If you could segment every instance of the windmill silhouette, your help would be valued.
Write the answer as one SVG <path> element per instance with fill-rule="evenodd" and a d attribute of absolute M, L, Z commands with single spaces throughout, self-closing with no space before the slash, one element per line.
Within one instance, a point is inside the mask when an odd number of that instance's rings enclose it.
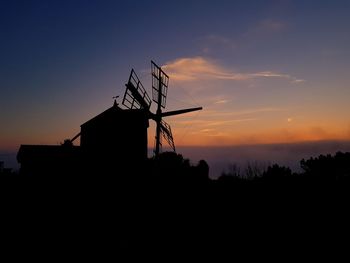
<path fill-rule="evenodd" d="M 163 120 L 163 117 L 178 115 L 194 111 L 202 110 L 202 107 L 189 108 L 166 112 L 162 112 L 162 109 L 165 109 L 169 81 L 169 77 L 161 68 L 152 61 L 151 62 L 152 86 L 152 99 L 151 100 L 144 87 L 133 69 L 131 71 L 124 95 L 122 103 L 127 109 L 140 109 L 146 111 L 148 119 L 153 119 L 156 123 L 156 131 L 154 152 L 155 156 L 158 156 L 162 148 L 162 137 L 164 138 L 174 152 L 175 150 L 175 145 L 170 125 Z M 157 106 L 156 114 L 150 111 L 152 101 L 153 99 Z"/>
<path fill-rule="evenodd" d="M 80 125 L 80 132 L 71 139 L 67 139 L 63 145 L 21 145 L 16 158 L 21 165 L 21 173 L 29 175 L 36 174 L 40 176 L 46 176 L 48 171 L 55 172 L 58 176 L 72 170 L 86 174 L 103 174 L 107 175 L 116 174 L 141 174 L 147 165 L 148 141 L 147 131 L 150 118 L 156 122 L 155 148 L 154 153 L 157 158 L 162 148 L 162 137 L 175 152 L 175 145 L 170 125 L 163 120 L 164 117 L 177 115 L 202 109 L 202 107 L 190 108 L 164 112 L 166 105 L 169 77 L 163 70 L 152 61 L 151 65 L 152 83 L 152 100 L 149 96 L 133 69 L 131 71 L 122 102 L 126 109 L 119 108 L 117 101 L 118 96 L 114 96 L 114 105 Z M 152 101 L 156 103 L 157 109 L 154 114 L 150 109 Z M 80 136 L 80 146 L 74 146 L 73 142 Z M 135 165 L 129 165 L 131 159 Z"/>

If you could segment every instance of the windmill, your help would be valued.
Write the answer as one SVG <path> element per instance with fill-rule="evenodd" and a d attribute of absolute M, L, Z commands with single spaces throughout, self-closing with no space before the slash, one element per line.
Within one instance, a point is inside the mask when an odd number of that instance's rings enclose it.
<path fill-rule="evenodd" d="M 166 106 L 166 100 L 169 81 L 168 75 L 157 65 L 151 60 L 152 89 L 152 100 L 150 98 L 141 82 L 132 68 L 124 95 L 122 103 L 127 109 L 136 109 L 145 110 L 149 119 L 155 120 L 156 124 L 155 146 L 154 151 L 155 156 L 158 156 L 162 147 L 162 138 L 164 138 L 174 152 L 175 150 L 175 145 L 170 125 L 163 120 L 163 117 L 178 115 L 194 111 L 202 110 L 202 107 L 182 109 L 173 111 L 163 112 L 162 111 Z M 157 106 L 156 113 L 151 113 L 150 108 L 153 99 Z"/>

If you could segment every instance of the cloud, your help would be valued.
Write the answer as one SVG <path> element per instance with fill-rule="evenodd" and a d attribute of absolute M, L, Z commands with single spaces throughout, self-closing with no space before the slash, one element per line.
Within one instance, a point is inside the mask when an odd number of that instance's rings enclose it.
<path fill-rule="evenodd" d="M 237 44 L 234 39 L 226 36 L 218 35 L 214 34 L 210 34 L 200 38 L 198 40 L 200 43 L 202 52 L 206 54 L 210 53 L 214 50 L 223 49 L 229 51 L 235 50 L 237 48 Z"/>
<path fill-rule="evenodd" d="M 274 32 L 278 32 L 283 30 L 286 28 L 286 24 L 280 21 L 278 21 L 270 19 L 265 19 L 261 21 L 260 21 L 258 25 L 257 26 L 257 30 L 262 31 Z"/>
<path fill-rule="evenodd" d="M 180 58 L 173 61 L 167 63 L 162 67 L 173 80 L 182 81 L 189 81 L 205 79 L 219 79 L 242 80 L 247 79 L 247 76 L 243 74 L 231 72 L 219 65 L 218 65 L 211 61 L 202 57 L 193 57 L 191 58 Z"/>
<path fill-rule="evenodd" d="M 263 72 L 259 72 L 250 74 L 251 76 L 258 77 L 275 77 L 286 78 L 290 78 L 290 76 L 286 74 L 281 74 L 269 71 L 261 71 Z"/>
<path fill-rule="evenodd" d="M 217 44 L 226 45 L 231 47 L 233 48 L 237 45 L 235 45 L 233 40 L 232 39 L 225 36 L 212 34 L 210 35 L 208 35 L 202 38 L 204 39 L 202 40 L 206 41 L 211 42 L 217 45 Z"/>
<path fill-rule="evenodd" d="M 258 120 L 255 118 L 246 118 L 244 119 L 240 119 L 228 120 L 218 121 L 214 122 L 216 121 L 211 121 L 207 123 L 207 126 L 220 126 L 230 124 L 245 122 Z"/>
<path fill-rule="evenodd" d="M 302 79 L 297 79 L 295 78 L 292 82 L 297 83 L 301 83 L 306 81 Z"/>
<path fill-rule="evenodd" d="M 218 104 L 225 104 L 229 101 L 225 99 L 221 99 L 221 100 L 216 101 L 213 103 Z"/>
<path fill-rule="evenodd" d="M 235 116 L 254 115 L 260 113 L 273 112 L 277 112 L 286 111 L 286 109 L 273 107 L 267 107 L 263 108 L 257 108 L 245 109 L 233 111 L 224 111 L 210 110 L 206 110 L 206 116 L 209 116 L 217 118 L 220 117 L 230 117 Z"/>
<path fill-rule="evenodd" d="M 245 31 L 238 42 L 239 43 L 243 42 L 242 41 L 243 39 L 244 43 L 248 41 L 254 44 L 255 43 L 260 40 L 264 40 L 268 39 L 274 35 L 280 34 L 280 33 L 284 32 L 288 28 L 288 24 L 284 22 L 274 19 L 269 18 L 261 20 L 258 21 Z"/>
<path fill-rule="evenodd" d="M 205 133 L 206 133 L 214 131 L 214 129 L 203 129 L 198 132 Z"/>
<path fill-rule="evenodd" d="M 252 73 L 244 73 L 236 72 L 217 63 L 213 61 L 203 57 L 196 57 L 180 58 L 169 62 L 161 67 L 165 70 L 172 80 L 185 82 L 185 81 L 208 80 L 226 80 L 241 81 L 253 79 L 258 78 L 280 78 L 287 79 L 293 82 L 300 82 L 304 81 L 296 78 L 287 74 L 283 74 L 276 72 L 268 71 L 264 71 Z"/>
<path fill-rule="evenodd" d="M 176 121 L 177 124 L 197 124 L 195 125 L 201 124 L 205 125 L 210 122 L 221 120 L 227 121 L 233 118 L 233 122 L 251 121 L 256 118 L 261 113 L 269 113 L 286 111 L 286 109 L 278 108 L 272 108 L 265 107 L 267 108 L 256 108 L 239 110 L 231 111 L 226 111 L 205 109 L 205 114 L 201 116 L 201 119 L 193 119 L 193 115 L 191 113 L 187 114 L 172 116 L 172 120 Z"/>
<path fill-rule="evenodd" d="M 215 120 L 208 118 L 210 119 L 196 120 L 189 120 L 191 119 L 185 120 L 178 120 L 176 121 L 176 125 L 178 128 L 182 126 L 186 126 L 190 125 L 194 127 L 194 126 L 201 129 L 201 130 L 210 129 L 210 130 L 214 127 L 221 127 L 221 128 L 228 125 L 229 126 L 245 122 L 249 122 L 259 120 L 256 118 L 249 118 L 229 119 L 221 119 Z"/>

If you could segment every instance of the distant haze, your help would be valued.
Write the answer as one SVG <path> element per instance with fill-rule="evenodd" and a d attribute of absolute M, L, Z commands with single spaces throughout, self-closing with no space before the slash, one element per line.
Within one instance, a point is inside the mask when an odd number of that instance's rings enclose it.
<path fill-rule="evenodd" d="M 229 165 L 233 164 L 237 164 L 243 169 L 249 163 L 257 163 L 262 166 L 266 166 L 270 164 L 276 164 L 287 166 L 291 168 L 295 172 L 301 171 L 300 164 L 300 160 L 318 156 L 321 154 L 334 154 L 338 151 L 342 151 L 345 152 L 350 151 L 350 141 L 321 141 L 317 142 L 310 142 L 286 144 L 245 145 L 221 147 L 178 147 L 177 151 L 182 154 L 185 158 L 190 158 L 193 163 L 197 162 L 201 159 L 206 160 L 210 167 L 210 177 L 215 178 L 219 177 L 223 171 L 228 169 Z"/>

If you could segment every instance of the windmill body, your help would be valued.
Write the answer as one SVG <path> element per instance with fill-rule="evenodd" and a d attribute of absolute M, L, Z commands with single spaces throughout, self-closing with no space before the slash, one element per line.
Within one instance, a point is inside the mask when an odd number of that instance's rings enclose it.
<path fill-rule="evenodd" d="M 130 162 L 131 158 L 137 163 L 147 158 L 147 130 L 149 123 L 146 112 L 142 110 L 129 110 L 121 109 L 118 105 L 114 104 L 113 106 L 85 123 L 81 125 L 80 146 L 87 156 L 91 156 L 93 160 L 97 160 L 105 166 L 108 165 L 114 165 L 117 163 Z"/>

